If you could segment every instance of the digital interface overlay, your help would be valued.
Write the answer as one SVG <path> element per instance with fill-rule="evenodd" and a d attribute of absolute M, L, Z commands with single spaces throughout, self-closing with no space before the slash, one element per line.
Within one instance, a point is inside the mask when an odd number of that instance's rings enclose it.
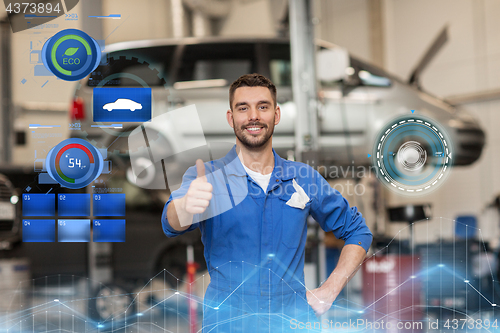
<path fill-rule="evenodd" d="M 2 261 L 0 281 L 0 331 L 41 332 L 61 331 L 76 332 L 187 332 L 195 326 L 198 331 L 214 331 L 229 324 L 236 332 L 244 321 L 257 325 L 256 331 L 279 332 L 284 325 L 298 331 L 309 324 L 312 332 L 334 332 L 342 330 L 357 332 L 446 332 L 465 328 L 465 332 L 497 332 L 500 324 L 497 309 L 499 285 L 491 249 L 476 221 L 433 217 L 385 232 L 390 237 L 374 245 L 356 276 L 334 302 L 332 309 L 321 318 L 308 317 L 302 322 L 281 312 L 269 311 L 266 304 L 259 307 L 243 294 L 256 287 L 246 282 L 253 275 L 278 275 L 265 266 L 268 259 L 279 261 L 272 253 L 263 263 L 229 262 L 223 265 L 234 267 L 232 278 L 236 283 L 204 300 L 211 272 L 188 260 L 187 245 L 192 239 L 179 237 L 173 241 L 162 235 L 157 211 L 149 210 L 148 202 L 166 202 L 169 192 L 181 185 L 183 172 L 200 157 L 206 162 L 217 158 L 232 147 L 232 142 L 209 143 L 206 139 L 218 131 L 205 135 L 203 128 L 208 120 L 197 109 L 207 108 L 206 99 L 197 105 L 184 106 L 189 99 L 170 88 L 170 69 L 140 53 L 106 54 L 103 42 L 75 28 L 84 20 L 113 22 L 110 35 L 131 23 L 130 15 L 116 11 L 89 15 L 70 10 L 79 0 L 52 1 L 52 13 L 27 14 L 21 17 L 28 29 L 30 42 L 24 45 L 30 71 L 16 81 L 21 87 L 35 82 L 38 89 L 45 91 L 63 82 L 77 86 L 71 106 L 70 140 L 60 126 L 42 117 L 29 124 L 29 138 L 35 141 L 32 166 L 38 177 L 23 189 L 20 202 L 22 241 L 28 249 L 41 249 L 58 256 L 62 249 L 85 246 L 85 251 L 76 253 L 86 260 L 84 267 L 94 265 L 99 274 L 56 274 L 33 278 L 28 275 L 30 265 L 40 272 L 40 262 L 12 261 L 11 267 Z M 445 124 L 417 113 L 396 119 L 384 125 L 375 141 L 362 149 L 365 158 L 368 149 L 380 183 L 398 195 L 418 196 L 419 201 L 446 181 L 456 154 Z M 238 314 L 230 320 L 207 326 L 202 325 L 203 311 L 207 307 L 222 314 Z M 297 302 L 306 302 L 301 293 L 304 289 L 311 290 L 296 275 L 295 286 L 283 286 L 281 297 L 297 293 Z M 207 171 L 209 176 L 223 181 L 224 168 Z M 344 97 L 359 104 L 363 96 L 358 90 Z M 235 207 L 237 202 L 221 204 L 215 216 Z M 208 62 L 194 65 L 196 75 L 203 75 Z M 417 238 L 410 227 L 426 233 L 427 239 Z M 7 286 L 6 272 L 12 273 L 15 284 Z M 203 261 L 203 250 L 196 249 L 195 259 Z M 43 24 L 60 16 L 59 24 Z M 55 4 L 66 5 L 66 9 L 59 13 Z M 386 88 L 391 87 L 391 79 L 383 77 Z M 248 193 L 238 193 L 241 201 Z M 360 77 L 372 74 L 362 70 Z M 308 251 L 306 261 L 315 254 Z M 154 232 L 145 233 L 153 224 Z"/>

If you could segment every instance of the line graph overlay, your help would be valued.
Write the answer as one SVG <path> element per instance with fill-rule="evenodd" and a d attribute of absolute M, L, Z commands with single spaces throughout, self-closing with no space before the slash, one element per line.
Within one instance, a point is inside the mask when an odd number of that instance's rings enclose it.
<path fill-rule="evenodd" d="M 71 284 L 60 283 L 62 275 L 49 276 L 38 279 L 18 282 L 15 290 L 0 290 L 0 298 L 9 299 L 9 306 L 0 313 L 0 332 L 51 332 L 55 331 L 108 332 L 131 328 L 135 331 L 176 332 L 189 328 L 188 304 L 191 300 L 196 303 L 201 319 L 203 308 L 215 311 L 234 313 L 234 316 L 223 316 L 213 325 L 203 327 L 200 320 L 199 332 L 216 331 L 216 327 L 226 327 L 248 321 L 270 328 L 287 326 L 296 318 L 287 313 L 287 304 L 279 304 L 284 308 L 277 312 L 271 304 L 263 311 L 256 310 L 253 298 L 245 296 L 252 291 L 247 281 L 264 270 L 270 276 L 281 277 L 282 284 L 278 287 L 269 285 L 261 288 L 274 288 L 265 299 L 270 304 L 289 294 L 297 294 L 296 301 L 308 302 L 303 296 L 307 289 L 301 277 L 293 276 L 276 256 L 272 258 L 281 272 L 270 271 L 265 261 L 256 264 L 243 261 L 229 261 L 223 265 L 246 267 L 235 272 L 247 271 L 247 275 L 233 278 L 240 281 L 224 290 L 211 293 L 216 296 L 208 301 L 203 298 L 208 282 L 208 277 L 213 271 L 200 273 L 192 284 L 202 286 L 201 291 L 191 296 L 187 291 L 190 284 L 181 277 L 175 277 L 177 286 L 169 286 L 166 277 L 170 272 L 164 269 L 135 289 L 122 292 L 84 277 L 71 276 Z M 445 235 L 443 230 L 458 222 L 452 219 L 436 218 L 419 223 L 419 228 L 434 231 L 434 240 L 424 239 L 409 239 L 405 236 L 408 226 L 401 228 L 384 244 L 377 244 L 361 265 L 361 270 L 383 275 L 362 281 L 362 289 L 373 293 L 371 285 L 387 273 L 387 278 L 402 277 L 393 281 L 391 287 L 375 295 L 369 303 L 351 291 L 336 300 L 329 313 L 323 317 L 331 321 L 332 325 L 349 320 L 362 320 L 373 323 L 390 322 L 422 322 L 424 327 L 438 318 L 442 325 L 447 320 L 459 319 L 489 321 L 490 328 L 482 327 L 482 332 L 495 332 L 494 323 L 500 324 L 497 309 L 498 280 L 488 247 L 481 229 L 465 225 L 466 229 L 470 228 L 470 234 L 477 234 L 477 239 L 459 239 Z M 407 269 L 410 273 L 403 277 L 403 268 L 389 266 L 389 260 L 405 255 L 415 256 Z M 90 307 L 97 300 L 106 300 L 110 307 L 107 317 L 96 319 Z M 427 296 L 420 301 L 408 304 L 401 301 L 403 292 L 415 293 L 416 287 Z M 406 253 L 405 245 L 416 243 L 416 253 Z M 94 294 L 93 284 L 111 292 Z M 396 302 L 396 306 L 391 308 L 384 307 L 388 300 Z M 283 280 L 283 270 L 292 284 Z M 305 316 L 313 322 L 321 319 Z"/>

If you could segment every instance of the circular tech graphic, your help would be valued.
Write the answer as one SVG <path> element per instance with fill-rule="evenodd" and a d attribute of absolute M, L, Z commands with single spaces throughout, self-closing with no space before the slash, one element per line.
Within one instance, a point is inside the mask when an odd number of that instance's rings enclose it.
<path fill-rule="evenodd" d="M 73 189 L 83 188 L 93 182 L 101 173 L 103 169 L 103 158 L 100 152 L 93 146 L 85 140 L 73 138 L 65 140 L 61 142 L 49 151 L 46 160 L 46 165 L 47 171 L 52 178 L 58 182 L 61 186 Z"/>
<path fill-rule="evenodd" d="M 378 178 L 391 189 L 400 193 L 411 194 L 421 194 L 429 192 L 442 183 L 451 170 L 452 156 L 451 140 L 435 121 L 419 115 L 413 115 L 398 118 L 385 125 L 378 136 L 373 154 Z"/>
<path fill-rule="evenodd" d="M 100 48 L 96 41 L 84 32 L 76 29 L 67 29 L 59 32 L 45 42 L 42 51 L 42 59 L 45 66 L 56 76 L 61 79 L 69 81 L 74 81 L 82 79 L 96 69 L 101 60 L 101 53 Z"/>

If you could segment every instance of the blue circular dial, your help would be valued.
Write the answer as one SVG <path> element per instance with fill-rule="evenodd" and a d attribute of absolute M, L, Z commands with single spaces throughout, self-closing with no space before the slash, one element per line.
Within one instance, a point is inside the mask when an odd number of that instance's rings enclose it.
<path fill-rule="evenodd" d="M 63 154 L 63 158 L 60 159 L 60 167 L 63 174 L 70 178 L 76 179 L 81 178 L 87 173 L 91 166 L 89 156 L 82 150 L 78 148 L 73 148 L 66 150 Z"/>
<path fill-rule="evenodd" d="M 50 150 L 47 156 L 46 161 L 47 171 L 52 178 L 58 182 L 61 186 L 74 189 L 82 188 L 88 185 L 96 179 L 102 172 L 104 162 L 101 154 L 96 148 L 86 141 L 81 139 L 68 139 L 63 141 Z"/>

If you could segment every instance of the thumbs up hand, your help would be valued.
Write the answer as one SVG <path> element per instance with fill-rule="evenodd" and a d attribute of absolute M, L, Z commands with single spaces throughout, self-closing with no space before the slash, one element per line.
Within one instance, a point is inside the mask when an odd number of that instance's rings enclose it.
<path fill-rule="evenodd" d="M 183 205 L 186 212 L 192 214 L 199 214 L 204 212 L 208 206 L 212 196 L 213 187 L 208 181 L 205 172 L 205 166 L 202 160 L 198 159 L 196 162 L 197 178 L 191 182 L 190 186 L 186 194 L 183 199 Z"/>

